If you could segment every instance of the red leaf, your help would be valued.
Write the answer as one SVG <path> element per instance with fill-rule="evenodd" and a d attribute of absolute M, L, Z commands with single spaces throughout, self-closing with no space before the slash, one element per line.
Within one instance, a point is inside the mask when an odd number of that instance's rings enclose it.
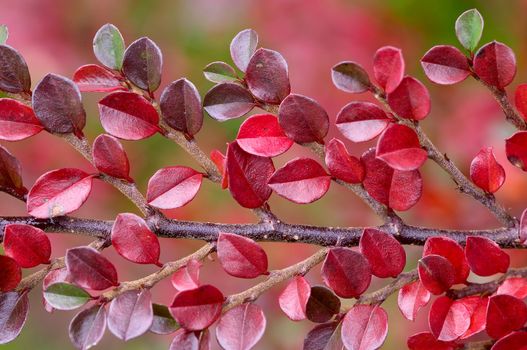
<path fill-rule="evenodd" d="M 345 137 L 354 142 L 362 142 L 370 140 L 376 137 L 389 125 L 390 119 L 384 111 L 376 105 L 372 103 L 359 101 L 354 101 L 343 107 L 337 116 L 336 125 L 339 130 Z"/>
<path fill-rule="evenodd" d="M 317 101 L 305 96 L 297 94 L 291 94 L 284 99 L 280 105 L 278 115 L 280 125 L 287 136 L 297 143 L 301 144 L 313 142 L 317 142 L 323 144 L 323 138 L 327 135 L 329 128 L 329 118 L 326 111 Z"/>
<path fill-rule="evenodd" d="M 10 46 L 3 44 L 0 47 L 0 57 L 2 57 L 2 66 L 0 70 L 0 90 L 14 93 L 27 92 L 31 92 L 31 82 L 29 70 L 23 56 Z"/>
<path fill-rule="evenodd" d="M 404 286 L 399 290 L 398 297 L 398 305 L 399 309 L 405 318 L 411 321 L 414 321 L 416 317 L 419 310 L 423 307 L 427 305 L 430 300 L 431 294 L 422 284 L 420 281 L 415 281 Z"/>
<path fill-rule="evenodd" d="M 147 198 L 148 203 L 156 208 L 165 209 L 173 209 L 181 207 L 192 201 L 198 192 L 201 186 L 203 174 L 191 168 L 182 166 L 173 166 L 160 169 L 151 177 L 148 183 Z"/>
<path fill-rule="evenodd" d="M 381 278 L 396 277 L 403 271 L 406 263 L 406 255 L 404 249 L 400 243 L 391 235 L 379 230 L 371 228 L 364 229 L 364 231 L 360 239 L 360 250 L 369 262 L 371 269 L 373 275 Z"/>
<path fill-rule="evenodd" d="M 494 41 L 483 46 L 476 52 L 473 63 L 473 68 L 476 75 L 486 83 L 495 87 L 502 89 L 511 83 L 515 76 L 516 72 L 516 59 L 514 53 L 511 48 L 502 43 Z"/>
<path fill-rule="evenodd" d="M 228 144 L 226 165 L 228 176 L 228 187 L 234 199 L 242 206 L 248 208 L 256 208 L 265 203 L 272 193 L 272 189 L 267 184 L 268 180 L 275 171 L 272 160 L 269 158 L 252 155 L 242 150 L 236 141 Z"/>
<path fill-rule="evenodd" d="M 457 242 L 450 238 L 441 236 L 434 237 L 431 237 L 427 239 L 423 248 L 423 256 L 431 255 L 432 254 L 439 255 L 447 259 L 452 265 L 455 271 L 455 277 L 454 284 L 460 284 L 465 283 L 469 275 L 470 271 L 467 261 L 465 257 L 465 253 L 463 249 Z"/>
<path fill-rule="evenodd" d="M 506 176 L 504 168 L 498 163 L 493 153 L 492 147 L 487 147 L 480 150 L 480 151 L 473 160 L 470 167 L 470 176 L 473 182 L 480 188 L 489 193 L 494 193 L 502 186 L 505 181 Z"/>
<path fill-rule="evenodd" d="M 523 301 L 510 295 L 496 295 L 489 298 L 486 319 L 486 329 L 487 333 L 491 338 L 498 339 L 506 335 L 511 332 L 522 328 L 527 320 L 527 307 Z"/>
<path fill-rule="evenodd" d="M 511 277 L 513 278 L 508 278 L 504 280 L 498 288 L 496 292 L 497 295 L 501 295 L 504 294 L 513 296 L 519 299 L 525 299 L 527 296 L 527 278 L 517 277 Z"/>
<path fill-rule="evenodd" d="M 254 98 L 246 88 L 234 83 L 222 83 L 215 86 L 206 93 L 203 103 L 204 108 L 211 117 L 219 121 L 225 121 L 231 119 L 240 117 L 252 110 L 255 105 Z"/>
<path fill-rule="evenodd" d="M 430 113 L 431 105 L 430 96 L 426 87 L 418 80 L 410 76 L 406 76 L 395 90 L 388 94 L 387 98 L 389 105 L 396 114 L 403 118 L 415 120 L 422 120 Z"/>
<path fill-rule="evenodd" d="M 527 170 L 527 131 L 518 131 L 513 135 L 509 138 L 505 140 L 505 145 L 506 155 L 510 163 L 526 172 Z"/>
<path fill-rule="evenodd" d="M 236 35 L 231 42 L 230 47 L 230 51 L 233 61 L 236 65 L 241 71 L 245 72 L 250 60 L 254 53 L 258 44 L 258 36 L 256 32 L 252 29 L 245 29 Z"/>
<path fill-rule="evenodd" d="M 367 260 L 363 255 L 348 248 L 333 248 L 328 253 L 322 267 L 322 276 L 325 284 L 331 288 L 339 296 L 345 298 L 354 298 L 359 296 L 369 287 L 371 280 L 371 269 Z"/>
<path fill-rule="evenodd" d="M 130 169 L 129 160 L 121 143 L 115 137 L 105 134 L 101 134 L 94 140 L 92 153 L 95 167 L 101 172 L 113 177 L 126 180 L 127 181 L 133 183 L 133 179 L 129 175 Z"/>
<path fill-rule="evenodd" d="M 341 304 L 340 300 L 333 292 L 333 291 L 323 286 L 312 286 L 306 307 L 306 315 L 307 319 L 313 322 L 322 323 L 330 321 L 334 316 L 340 312 Z"/>
<path fill-rule="evenodd" d="M 198 260 L 192 259 L 187 262 L 186 266 L 182 267 L 173 274 L 171 278 L 171 282 L 175 289 L 180 291 L 198 288 L 200 286 L 199 279 L 200 268 L 202 264 Z"/>
<path fill-rule="evenodd" d="M 351 93 L 360 93 L 365 92 L 372 88 L 372 85 L 366 72 L 363 67 L 356 63 L 351 61 L 346 61 L 336 64 L 332 69 L 332 81 L 337 88 L 343 91 Z"/>
<path fill-rule="evenodd" d="M 305 204 L 313 202 L 321 198 L 329 189 L 331 178 L 320 164 L 314 160 L 309 158 L 297 158 L 290 161 L 272 175 L 268 182 L 269 186 L 279 195 L 289 200 L 299 204 Z"/>
<path fill-rule="evenodd" d="M 220 317 L 224 298 L 223 294 L 216 288 L 210 285 L 203 285 L 195 289 L 182 291 L 176 295 L 170 307 L 170 312 L 178 323 L 184 328 L 191 331 L 195 331 L 204 329 L 211 325 Z"/>
<path fill-rule="evenodd" d="M 254 97 L 267 103 L 278 104 L 290 93 L 290 86 L 288 74 L 288 68 L 287 63 L 280 53 L 267 49 L 259 48 L 252 56 L 247 66 L 245 80 L 249 89 Z"/>
<path fill-rule="evenodd" d="M 75 347 L 81 350 L 85 350 L 97 345 L 103 336 L 106 328 L 106 314 L 104 305 L 95 305 L 78 313 L 72 320 L 69 326 L 69 337 Z"/>
<path fill-rule="evenodd" d="M 388 317 L 384 309 L 377 305 L 356 305 L 348 311 L 342 322 L 341 338 L 347 350 L 375 350 L 380 348 L 385 341 L 388 331 Z"/>
<path fill-rule="evenodd" d="M 304 277 L 300 276 L 295 276 L 289 283 L 279 296 L 278 300 L 281 309 L 291 320 L 296 321 L 304 320 L 306 317 L 306 308 L 311 292 L 311 287 Z"/>
<path fill-rule="evenodd" d="M 127 260 L 140 264 L 155 264 L 160 265 L 159 259 L 160 253 L 160 245 L 157 237 L 149 228 L 144 220 L 135 214 L 127 213 L 122 213 L 117 216 L 111 231 L 111 238 L 112 244 L 118 253 Z"/>
<path fill-rule="evenodd" d="M 454 350 L 459 348 L 455 343 L 451 342 L 444 342 L 436 339 L 431 333 L 427 332 L 423 332 L 414 335 L 408 338 L 407 345 L 410 350 Z"/>
<path fill-rule="evenodd" d="M 158 123 L 159 119 L 157 112 L 150 102 L 143 97 L 133 92 L 116 92 L 107 96 L 99 101 L 99 110 L 100 118 L 103 128 L 110 134 L 116 137 L 127 140 L 138 140 L 147 138 L 159 131 Z"/>
<path fill-rule="evenodd" d="M 389 46 L 385 46 L 376 51 L 373 61 L 373 70 L 375 78 L 381 87 L 388 93 L 392 92 L 400 83 L 404 76 L 405 64 L 401 49 Z"/>
<path fill-rule="evenodd" d="M 93 179 L 93 175 L 88 174 L 81 170 L 72 168 L 64 168 L 48 172 L 39 177 L 29 192 L 27 200 L 27 210 L 30 215 L 39 218 L 50 218 L 58 216 L 62 216 L 77 210 L 87 199 L 91 191 Z"/>
<path fill-rule="evenodd" d="M 21 167 L 19 162 L 17 158 L 12 155 L 9 151 L 0 145 L 0 190 L 16 197 L 22 198 L 26 195 L 28 191 L 23 185 L 21 174 Z"/>
<path fill-rule="evenodd" d="M 460 50 L 455 47 L 447 45 L 441 45 L 432 47 L 421 59 L 421 64 L 427 77 L 432 81 L 438 84 L 448 85 L 460 82 L 467 78 L 471 73 L 467 58 Z"/>
<path fill-rule="evenodd" d="M 469 312 L 464 304 L 458 300 L 455 301 L 445 296 L 442 296 L 435 300 L 431 307 L 429 314 L 429 326 L 432 333 L 436 339 L 446 342 L 456 340 L 468 330 L 470 325 L 470 316 Z"/>
<path fill-rule="evenodd" d="M 422 194 L 422 188 L 423 184 L 420 172 L 418 170 L 406 171 L 395 170 L 389 166 L 383 161 L 376 158 L 374 147 L 363 154 L 361 158 L 366 170 L 366 175 L 363 184 L 365 189 L 373 198 L 382 203 L 395 210 L 402 211 L 408 210 L 418 202 Z"/>
<path fill-rule="evenodd" d="M 16 288 L 21 281 L 22 273 L 20 267 L 15 260 L 7 256 L 0 255 L 0 292 L 7 292 Z"/>
<path fill-rule="evenodd" d="M 249 303 L 238 306 L 226 312 L 221 318 L 216 329 L 216 335 L 219 343 L 224 350 L 248 350 L 253 348 L 263 335 L 266 327 L 266 318 L 261 308 L 255 304 Z"/>
<path fill-rule="evenodd" d="M 513 332 L 504 337 L 500 339 L 492 346 L 491 350 L 524 350 L 527 343 L 527 332 L 523 331 L 519 331 L 517 332 Z"/>
<path fill-rule="evenodd" d="M 150 39 L 146 37 L 143 37 L 138 39 L 128 46 L 124 54 L 122 70 L 124 74 L 130 81 L 141 89 L 153 92 L 159 87 L 161 79 L 162 63 L 162 54 L 158 46 Z"/>
<path fill-rule="evenodd" d="M 350 183 L 361 183 L 365 176 L 365 171 L 364 166 L 359 159 L 349 154 L 343 142 L 333 137 L 326 145 L 325 150 L 325 162 L 331 175 L 340 180 Z"/>
<path fill-rule="evenodd" d="M 244 278 L 254 278 L 260 275 L 267 273 L 268 265 L 268 260 L 265 251 L 255 242 L 251 239 L 234 234 L 221 232 L 218 237 L 217 248 L 218 258 L 224 270 L 229 274 L 235 277 Z"/>
<path fill-rule="evenodd" d="M 222 179 L 221 183 L 222 189 L 226 189 L 228 186 L 228 174 L 226 170 L 226 156 L 225 156 L 218 150 L 215 149 L 211 151 L 210 156 L 211 159 L 215 164 L 218 170 L 222 177 Z"/>
<path fill-rule="evenodd" d="M 6 255 L 12 258 L 23 268 L 29 268 L 48 263 L 51 255 L 51 244 L 48 237 L 42 230 L 29 225 L 19 224 L 6 225 L 3 238 L 4 244 L 4 251 Z"/>
<path fill-rule="evenodd" d="M 43 129 L 43 127 L 31 108 L 20 102 L 13 99 L 5 98 L 0 98 L 0 140 L 13 141 L 19 141 L 37 134 Z"/>
<path fill-rule="evenodd" d="M 274 115 L 268 114 L 261 114 L 251 116 L 241 124 L 236 140 L 239 146 L 248 153 L 264 157 L 275 157 L 285 152 L 293 145 L 293 141 L 287 137 L 281 128 L 277 119 Z"/>
<path fill-rule="evenodd" d="M 410 127 L 400 124 L 391 124 L 382 134 L 378 141 L 376 149 L 376 157 L 382 160 L 394 169 L 404 171 L 409 171 L 417 169 L 424 164 L 428 157 L 427 152 L 421 146 L 417 134 Z"/>
<path fill-rule="evenodd" d="M 68 250 L 65 257 L 65 261 L 68 272 L 69 279 L 80 287 L 95 290 L 103 290 L 118 285 L 118 281 L 117 272 L 113 264 L 96 250 L 90 247 L 78 247 L 69 249 Z"/>
<path fill-rule="evenodd" d="M 127 291 L 111 301 L 108 311 L 108 328 L 117 338 L 126 341 L 140 336 L 149 330 L 153 320 L 153 311 L 150 291 L 147 289 L 143 290 Z"/>
<path fill-rule="evenodd" d="M 20 333 L 27 319 L 29 311 L 29 303 L 28 292 L 24 292 L 20 294 L 17 292 L 0 293 L 0 344 L 5 344 L 14 340 Z"/>
<path fill-rule="evenodd" d="M 459 300 L 469 311 L 470 317 L 470 325 L 468 329 L 461 337 L 461 339 L 466 339 L 484 330 L 486 325 L 486 315 L 489 297 L 471 296 Z"/>
<path fill-rule="evenodd" d="M 110 92 L 125 89 L 118 76 L 117 76 L 111 71 L 105 68 L 95 64 L 89 64 L 80 67 L 75 72 L 73 76 L 73 80 L 77 85 L 81 92 Z"/>
<path fill-rule="evenodd" d="M 339 347 L 335 348 L 340 350 L 344 347 L 341 340 L 339 324 L 338 322 L 327 322 L 329 323 L 320 324 L 311 329 L 304 339 L 303 350 L 316 350 L 335 349 L 332 347 L 334 341 L 338 342 Z"/>
<path fill-rule="evenodd" d="M 515 93 L 515 104 L 517 109 L 521 114 L 524 119 L 527 120 L 527 84 L 521 84 L 517 86 Z"/>
<path fill-rule="evenodd" d="M 203 113 L 200 95 L 194 84 L 185 78 L 182 78 L 168 85 L 163 92 L 160 99 L 160 108 L 162 115 L 164 121 L 171 127 L 188 135 L 193 136 L 199 132 L 203 123 Z"/>
<path fill-rule="evenodd" d="M 507 271 L 510 264 L 510 256 L 504 251 L 493 241 L 485 237 L 469 236 L 466 241 L 465 254 L 471 270 L 476 274 L 482 276 L 490 276 L 497 273 L 503 273 Z"/>
<path fill-rule="evenodd" d="M 448 290 L 455 282 L 455 271 L 453 265 L 445 258 L 439 255 L 429 254 L 418 261 L 418 271 L 420 280 L 424 287 L 432 293 L 432 294 L 439 295 Z"/>

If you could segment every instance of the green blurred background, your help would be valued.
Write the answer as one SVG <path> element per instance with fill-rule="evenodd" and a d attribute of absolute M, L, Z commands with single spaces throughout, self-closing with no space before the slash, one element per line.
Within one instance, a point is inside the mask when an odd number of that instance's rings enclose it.
<path fill-rule="evenodd" d="M 456 17 L 466 9 L 477 7 L 486 19 L 482 43 L 496 39 L 511 46 L 516 51 L 519 69 L 514 86 L 526 78 L 527 40 L 526 1 L 396 0 L 189 0 L 185 1 L 121 0 L 21 0 L 13 1 L 1 0 L 0 22 L 8 25 L 10 32 L 8 43 L 18 49 L 26 58 L 32 74 L 33 87 L 48 71 L 71 77 L 78 66 L 96 61 L 91 49 L 93 35 L 101 25 L 110 22 L 118 26 L 129 44 L 138 37 L 148 36 L 161 46 L 164 56 L 163 87 L 183 75 L 192 80 L 203 95 L 212 85 L 203 78 L 201 70 L 209 62 L 219 60 L 230 61 L 228 48 L 231 38 L 239 31 L 250 26 L 259 33 L 261 45 L 281 52 L 288 61 L 293 91 L 315 98 L 326 108 L 332 121 L 341 107 L 352 100 L 370 100 L 370 96 L 345 94 L 333 87 L 329 73 L 331 66 L 342 60 L 355 60 L 371 72 L 372 57 L 377 48 L 384 45 L 400 46 L 405 54 L 407 72 L 418 77 L 429 87 L 433 99 L 432 113 L 422 124 L 436 144 L 467 173 L 471 158 L 484 146 L 494 146 L 496 155 L 507 171 L 507 183 L 496 195 L 516 216 L 525 208 L 527 176 L 506 161 L 503 142 L 513 131 L 486 90 L 469 80 L 455 86 L 436 86 L 425 79 L 418 60 L 434 44 L 457 44 L 453 28 Z M 402 215 L 409 223 L 428 226 L 459 228 L 496 228 L 497 223 L 482 206 L 459 194 L 451 180 L 429 161 L 423 169 L 425 188 L 420 204 Z M 377 225 L 380 221 L 353 195 L 333 184 L 327 196 L 313 204 L 298 206 L 273 195 L 270 204 L 277 215 L 289 222 L 337 226 Z M 63 142 L 44 133 L 30 139 L 16 143 L 2 143 L 22 161 L 25 183 L 29 187 L 39 175 L 51 169 L 73 166 L 92 171 L 89 165 Z M 3 348 L 10 349 L 71 349 L 66 327 L 74 312 L 46 313 L 41 306 L 40 290 L 32 292 L 31 317 L 18 339 Z M 158 135 L 141 142 L 124 142 L 139 188 L 144 191 L 149 177 L 160 167 L 171 165 L 198 166 L 175 145 Z M 204 183 L 201 191 L 192 203 L 183 208 L 166 212 L 170 217 L 188 220 L 235 222 L 251 222 L 255 220 L 250 212 L 239 207 L 227 192 L 210 183 Z M 284 285 L 280 285 L 257 301 L 266 311 L 268 322 L 266 333 L 256 349 L 300 349 L 304 336 L 313 325 L 307 321 L 298 323 L 291 322 L 280 312 L 276 297 Z M 117 213 L 135 210 L 118 192 L 106 184 L 97 183 L 88 202 L 74 215 L 112 220 Z M 383 349 L 405 349 L 407 335 L 426 329 L 426 310 L 422 311 L 415 323 L 403 320 L 396 306 L 396 296 L 391 296 L 384 305 L 389 310 L 390 332 Z M 226 142 L 234 138 L 241 119 L 220 124 L 207 117 L 204 126 L 197 139 L 207 152 L 215 148 L 224 151 Z M 313 246 L 267 243 L 263 246 L 269 254 L 271 268 L 280 268 L 300 260 L 314 250 Z M 124 344 L 107 332 L 98 349 L 167 349 L 172 337 L 149 334 Z M 214 261 L 207 261 L 202 271 L 202 280 L 218 285 L 226 294 L 236 292 L 256 282 L 235 279 L 227 276 Z M 138 266 L 124 261 L 110 249 L 105 252 L 118 266 L 121 280 L 137 278 L 155 270 L 154 266 Z M 162 240 L 162 261 L 174 260 L 200 246 L 200 242 Z M 103 95 L 92 94 L 83 96 L 89 118 L 86 134 L 91 140 L 103 131 L 97 117 L 97 102 Z M 52 235 L 54 256 L 63 256 L 65 248 L 88 243 L 84 238 Z M 24 205 L 0 193 L 0 208 L 3 215 L 24 215 Z M 175 291 L 165 281 L 154 289 L 155 301 L 169 303 Z M 291 151 L 275 160 L 277 167 L 296 156 L 310 154 L 296 145 Z M 413 268 L 421 249 L 408 247 L 408 269 Z M 348 143 L 349 150 L 358 155 L 374 143 L 355 145 Z M 525 253 L 513 253 L 513 265 L 525 265 Z M 307 276 L 313 284 L 320 283 L 318 268 Z M 388 282 L 375 280 L 372 289 Z M 339 136 L 333 126 L 329 136 Z M 214 338 L 213 349 L 219 348 Z"/>

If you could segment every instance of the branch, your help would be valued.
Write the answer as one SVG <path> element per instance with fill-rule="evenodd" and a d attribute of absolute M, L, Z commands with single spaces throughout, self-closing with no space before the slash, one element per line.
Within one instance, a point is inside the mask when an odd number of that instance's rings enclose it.
<path fill-rule="evenodd" d="M 448 296 L 453 299 L 459 299 L 473 295 L 490 295 L 496 292 L 500 285 L 507 279 L 513 277 L 527 277 L 527 268 L 526 267 L 522 268 L 511 268 L 497 280 L 481 284 L 475 283 L 470 284 L 462 289 L 450 290 L 447 293 Z"/>
<path fill-rule="evenodd" d="M 402 273 L 395 278 L 392 282 L 380 289 L 370 293 L 364 294 L 357 300 L 356 304 L 379 304 L 383 302 L 391 295 L 406 285 L 415 281 L 418 280 L 418 273 L 416 269 L 406 272 Z"/>

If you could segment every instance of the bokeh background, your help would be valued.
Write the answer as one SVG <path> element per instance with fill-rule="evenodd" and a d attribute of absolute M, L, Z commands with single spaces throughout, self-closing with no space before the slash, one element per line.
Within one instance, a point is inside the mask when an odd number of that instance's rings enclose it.
<path fill-rule="evenodd" d="M 518 55 L 518 75 L 510 89 L 527 78 L 526 1 L 500 0 L 463 1 L 457 0 L 428 1 L 410 0 L 167 0 L 160 1 L 148 0 L 1 0 L 0 22 L 8 25 L 10 33 L 8 42 L 23 54 L 30 68 L 33 86 L 49 71 L 71 77 L 78 66 L 96 61 L 92 51 L 92 38 L 98 28 L 108 22 L 118 25 L 128 44 L 140 36 L 148 36 L 160 46 L 164 55 L 163 87 L 183 75 L 192 80 L 203 95 L 212 85 L 202 75 L 201 70 L 209 62 L 219 60 L 230 62 L 229 45 L 231 38 L 240 30 L 250 27 L 259 32 L 261 45 L 281 52 L 288 62 L 293 91 L 315 98 L 326 108 L 332 121 L 343 105 L 353 100 L 369 100 L 370 96 L 345 94 L 332 86 L 329 69 L 340 60 L 355 60 L 371 72 L 373 54 L 379 46 L 392 45 L 402 47 L 406 60 L 407 72 L 421 79 L 429 88 L 433 99 L 432 112 L 421 124 L 436 144 L 467 173 L 471 158 L 484 146 L 494 146 L 497 158 L 507 169 L 507 182 L 496 196 L 517 216 L 525 207 L 527 175 L 506 162 L 503 140 L 514 132 L 487 91 L 471 79 L 454 86 L 437 86 L 426 80 L 418 60 L 432 46 L 439 43 L 457 45 L 454 29 L 455 18 L 465 10 L 476 6 L 486 19 L 482 43 L 495 39 L 510 45 Z M 497 227 L 497 223 L 482 206 L 457 192 L 453 183 L 436 165 L 428 161 L 423 170 L 425 187 L 423 196 L 418 205 L 402 215 L 410 224 L 462 229 Z M 337 226 L 377 225 L 380 221 L 352 194 L 334 183 L 327 195 L 316 203 L 299 206 L 273 195 L 269 203 L 277 215 L 289 222 Z M 43 172 L 62 167 L 77 167 L 93 172 L 89 165 L 62 141 L 45 133 L 19 143 L 1 143 L 20 158 L 28 188 Z M 16 341 L 3 347 L 7 349 L 71 349 L 66 327 L 75 312 L 57 312 L 48 315 L 42 308 L 40 290 L 32 293 L 31 313 L 25 328 Z M 198 166 L 174 144 L 158 135 L 142 142 L 124 142 L 139 188 L 145 192 L 147 179 L 160 167 L 172 165 Z M 166 212 L 175 219 L 232 222 L 251 222 L 255 220 L 250 211 L 240 208 L 227 192 L 205 182 L 198 196 L 187 207 Z M 304 336 L 314 325 L 307 321 L 298 323 L 290 322 L 279 310 L 277 300 L 282 284 L 257 300 L 266 310 L 268 322 L 266 333 L 256 349 L 300 349 Z M 116 190 L 103 183 L 97 183 L 89 200 L 75 215 L 112 220 L 118 212 L 136 211 Z M 395 295 L 384 303 L 389 312 L 390 332 L 383 349 L 405 349 L 407 335 L 426 329 L 426 309 L 414 323 L 404 320 L 397 309 Z M 216 147 L 224 152 L 226 142 L 234 138 L 241 119 L 220 124 L 207 117 L 204 126 L 197 138 L 207 152 Z M 271 268 L 281 268 L 304 258 L 315 248 L 303 245 L 264 243 L 264 247 L 269 255 Z M 149 334 L 124 344 L 107 332 L 98 349 L 167 349 L 172 337 Z M 207 261 L 202 271 L 202 280 L 215 284 L 227 294 L 239 291 L 257 281 L 237 280 L 226 275 L 214 261 Z M 153 271 L 156 267 L 134 265 L 117 256 L 111 248 L 103 253 L 117 263 L 121 280 L 136 278 Z M 179 240 L 162 240 L 162 261 L 174 260 L 198 247 L 202 243 Z M 103 131 L 97 117 L 97 104 L 100 94 L 85 94 L 84 99 L 89 118 L 86 133 L 91 140 Z M 63 256 L 66 248 L 87 243 L 86 238 L 52 234 L 54 256 Z M 0 208 L 2 215 L 24 215 L 24 205 L 0 193 Z M 175 291 L 165 281 L 154 289 L 155 301 L 169 303 Z M 276 160 L 277 167 L 296 156 L 309 153 L 295 145 L 290 152 Z M 420 248 L 408 247 L 408 269 L 413 268 L 420 253 Z M 349 149 L 357 156 L 373 143 L 355 145 L 348 143 Z M 526 254 L 512 252 L 514 265 L 526 265 Z M 314 285 L 321 282 L 316 269 L 307 276 Z M 375 280 L 372 289 L 388 282 Z M 329 136 L 339 136 L 333 126 Z M 213 338 L 213 348 L 219 347 Z"/>

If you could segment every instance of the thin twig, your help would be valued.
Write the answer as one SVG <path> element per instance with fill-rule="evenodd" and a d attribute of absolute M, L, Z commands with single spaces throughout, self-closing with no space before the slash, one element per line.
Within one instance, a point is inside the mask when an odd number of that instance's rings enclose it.
<path fill-rule="evenodd" d="M 410 271 L 399 274 L 392 282 L 380 289 L 370 293 L 364 294 L 357 300 L 356 304 L 379 304 L 383 302 L 391 295 L 406 285 L 415 281 L 418 280 L 418 274 L 416 269 Z"/>
<path fill-rule="evenodd" d="M 506 279 L 514 277 L 527 277 L 527 268 L 512 268 L 510 269 L 498 279 L 490 282 L 484 283 L 472 283 L 465 287 L 461 289 L 453 289 L 448 291 L 447 294 L 450 297 L 454 299 L 460 299 L 468 296 L 475 295 L 490 295 L 496 292 L 499 287 Z"/>

